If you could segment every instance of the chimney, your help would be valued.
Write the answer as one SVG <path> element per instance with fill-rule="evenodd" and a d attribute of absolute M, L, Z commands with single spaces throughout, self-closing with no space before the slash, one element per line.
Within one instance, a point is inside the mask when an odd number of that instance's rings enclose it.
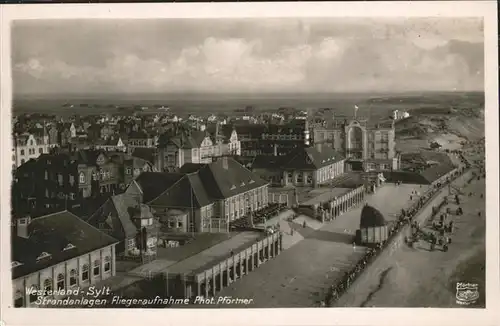
<path fill-rule="evenodd" d="M 274 145 L 274 156 L 278 156 L 278 148 L 276 142 Z"/>
<path fill-rule="evenodd" d="M 226 170 L 228 170 L 228 159 L 225 155 L 223 158 L 222 156 L 222 167 Z"/>
<path fill-rule="evenodd" d="M 18 237 L 27 238 L 29 238 L 29 225 L 31 222 L 31 217 L 29 216 L 24 216 L 26 217 L 18 218 L 16 222 L 17 234 Z"/>

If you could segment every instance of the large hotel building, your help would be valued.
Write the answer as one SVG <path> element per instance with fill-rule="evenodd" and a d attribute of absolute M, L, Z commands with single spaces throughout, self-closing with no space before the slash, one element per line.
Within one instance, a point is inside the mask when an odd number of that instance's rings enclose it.
<path fill-rule="evenodd" d="M 366 119 L 355 118 L 345 119 L 336 117 L 335 119 L 318 123 L 312 124 L 312 136 L 314 144 L 328 144 L 336 151 L 345 155 L 346 161 L 346 171 L 390 171 L 399 169 L 400 163 L 400 158 L 395 149 L 395 132 L 394 121 L 380 122 L 372 122 Z"/>

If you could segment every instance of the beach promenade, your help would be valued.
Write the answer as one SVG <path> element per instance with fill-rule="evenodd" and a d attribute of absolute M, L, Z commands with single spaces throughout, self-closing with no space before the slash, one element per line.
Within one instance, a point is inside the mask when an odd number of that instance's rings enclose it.
<path fill-rule="evenodd" d="M 229 296 L 241 298 L 253 298 L 253 304 L 247 307 L 299 307 L 314 306 L 324 299 L 328 288 L 347 271 L 351 269 L 363 255 L 366 249 L 362 247 L 353 247 L 353 238 L 359 225 L 362 206 L 360 205 L 343 214 L 333 221 L 326 223 L 317 230 L 309 227 L 303 228 L 301 224 L 302 220 L 300 216 L 295 220 L 300 223 L 290 222 L 290 227 L 294 229 L 294 237 L 298 233 L 302 235 L 303 240 L 297 242 L 274 259 L 266 262 L 257 270 L 238 280 L 220 292 L 217 296 Z M 427 190 L 427 186 L 386 184 L 375 193 L 366 197 L 366 202 L 380 210 L 387 217 L 388 221 L 394 220 L 401 209 L 409 207 L 417 199 L 415 195 L 410 202 L 410 194 L 415 190 L 422 193 Z"/>

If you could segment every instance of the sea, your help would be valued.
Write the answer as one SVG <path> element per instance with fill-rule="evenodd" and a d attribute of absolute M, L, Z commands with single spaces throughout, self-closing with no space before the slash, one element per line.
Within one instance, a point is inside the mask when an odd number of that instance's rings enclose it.
<path fill-rule="evenodd" d="M 336 115 L 349 115 L 354 113 L 354 108 L 358 106 L 357 115 L 369 118 L 388 117 L 394 109 L 410 111 L 420 108 L 441 108 L 446 109 L 484 105 L 484 92 L 415 92 L 402 94 L 388 93 L 384 94 L 354 93 L 321 93 L 317 94 L 309 93 L 300 94 L 296 93 L 232 94 L 215 93 L 210 94 L 188 93 L 142 94 L 98 94 L 88 95 L 74 94 L 22 95 L 14 96 L 12 107 L 14 115 L 29 113 L 36 113 L 54 115 L 89 115 L 111 113 L 119 113 L 117 107 L 127 108 L 142 107 L 148 107 L 143 113 L 153 113 L 162 112 L 155 108 L 161 106 L 169 107 L 171 112 L 181 116 L 191 114 L 203 116 L 213 114 L 224 114 L 228 115 L 237 114 L 247 107 L 252 107 L 255 113 L 273 111 L 279 108 L 293 108 L 301 110 L 314 110 L 324 108 L 332 109 Z"/>

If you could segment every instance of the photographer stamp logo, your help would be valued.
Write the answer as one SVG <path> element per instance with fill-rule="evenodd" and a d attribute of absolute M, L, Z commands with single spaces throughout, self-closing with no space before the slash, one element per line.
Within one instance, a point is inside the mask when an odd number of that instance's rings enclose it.
<path fill-rule="evenodd" d="M 478 284 L 457 282 L 456 287 L 456 300 L 457 304 L 464 305 L 469 305 L 474 303 L 478 300 L 479 296 L 479 289 Z"/>

